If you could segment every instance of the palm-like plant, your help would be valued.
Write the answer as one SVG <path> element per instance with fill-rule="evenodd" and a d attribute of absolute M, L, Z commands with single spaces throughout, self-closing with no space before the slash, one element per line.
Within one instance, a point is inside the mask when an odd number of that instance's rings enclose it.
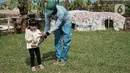
<path fill-rule="evenodd" d="M 28 14 L 28 5 L 27 0 L 18 0 L 18 7 L 21 15 L 25 15 Z"/>
<path fill-rule="evenodd" d="M 44 8 L 42 0 L 32 0 L 32 4 L 33 3 L 31 6 L 33 7 L 31 8 L 39 11 L 43 11 L 44 10 L 43 6 Z"/>

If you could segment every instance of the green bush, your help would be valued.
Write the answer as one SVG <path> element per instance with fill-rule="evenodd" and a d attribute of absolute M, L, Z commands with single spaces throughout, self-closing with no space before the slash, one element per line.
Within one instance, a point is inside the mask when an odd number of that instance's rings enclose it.
<path fill-rule="evenodd" d="M 84 10 L 88 9 L 89 5 L 90 7 L 91 5 L 92 4 L 90 0 L 86 1 L 82 0 L 75 0 L 74 2 L 70 4 L 68 8 L 69 10 L 73 10 L 77 9 L 79 10 L 83 10 L 86 9 Z"/>

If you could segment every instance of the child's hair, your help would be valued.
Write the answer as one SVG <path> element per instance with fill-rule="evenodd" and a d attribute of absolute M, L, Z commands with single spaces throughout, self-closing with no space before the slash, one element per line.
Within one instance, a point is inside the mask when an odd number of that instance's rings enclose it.
<path fill-rule="evenodd" d="M 28 24 L 29 22 L 29 26 L 37 26 L 37 20 L 33 19 L 35 18 L 30 18 L 32 19 L 29 19 Z"/>
<path fill-rule="evenodd" d="M 28 16 L 27 14 L 28 18 L 36 18 L 35 14 L 28 14 Z"/>
<path fill-rule="evenodd" d="M 40 25 L 38 20 L 36 20 L 36 15 L 34 14 L 29 14 L 28 17 L 29 18 L 28 21 L 28 26 L 37 26 L 38 29 L 40 29 Z"/>

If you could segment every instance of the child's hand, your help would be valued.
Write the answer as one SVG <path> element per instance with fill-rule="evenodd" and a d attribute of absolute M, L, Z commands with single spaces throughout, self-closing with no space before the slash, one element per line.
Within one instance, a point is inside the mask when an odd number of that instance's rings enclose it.
<path fill-rule="evenodd" d="M 38 42 L 33 42 L 33 44 L 36 44 Z"/>
<path fill-rule="evenodd" d="M 46 34 L 42 34 L 42 37 L 46 39 L 47 37 L 47 35 Z"/>
<path fill-rule="evenodd" d="M 30 26 L 29 26 L 27 27 L 26 28 L 26 29 L 30 29 Z"/>

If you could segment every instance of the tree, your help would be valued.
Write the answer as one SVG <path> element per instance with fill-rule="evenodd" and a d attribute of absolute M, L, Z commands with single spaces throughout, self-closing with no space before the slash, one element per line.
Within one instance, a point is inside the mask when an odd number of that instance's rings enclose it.
<path fill-rule="evenodd" d="M 5 3 L 2 3 L 1 6 L 5 9 L 12 9 L 16 7 L 17 7 L 17 2 L 18 4 L 17 0 L 9 0 Z"/>
<path fill-rule="evenodd" d="M 32 7 L 31 8 L 38 11 L 39 13 L 39 11 L 43 11 L 44 9 L 43 2 L 46 2 L 48 0 L 32 0 L 32 6 L 31 4 Z"/>
<path fill-rule="evenodd" d="M 18 7 L 21 15 L 25 15 L 28 14 L 28 1 L 26 0 L 18 0 Z"/>
<path fill-rule="evenodd" d="M 76 9 L 82 9 L 82 8 L 84 4 L 84 0 L 74 0 L 74 2 L 70 4 L 68 8 L 70 9 L 68 10 L 73 9 L 71 10 Z"/>
<path fill-rule="evenodd" d="M 127 3 L 126 6 L 126 11 L 125 16 L 130 16 L 130 3 Z"/>

